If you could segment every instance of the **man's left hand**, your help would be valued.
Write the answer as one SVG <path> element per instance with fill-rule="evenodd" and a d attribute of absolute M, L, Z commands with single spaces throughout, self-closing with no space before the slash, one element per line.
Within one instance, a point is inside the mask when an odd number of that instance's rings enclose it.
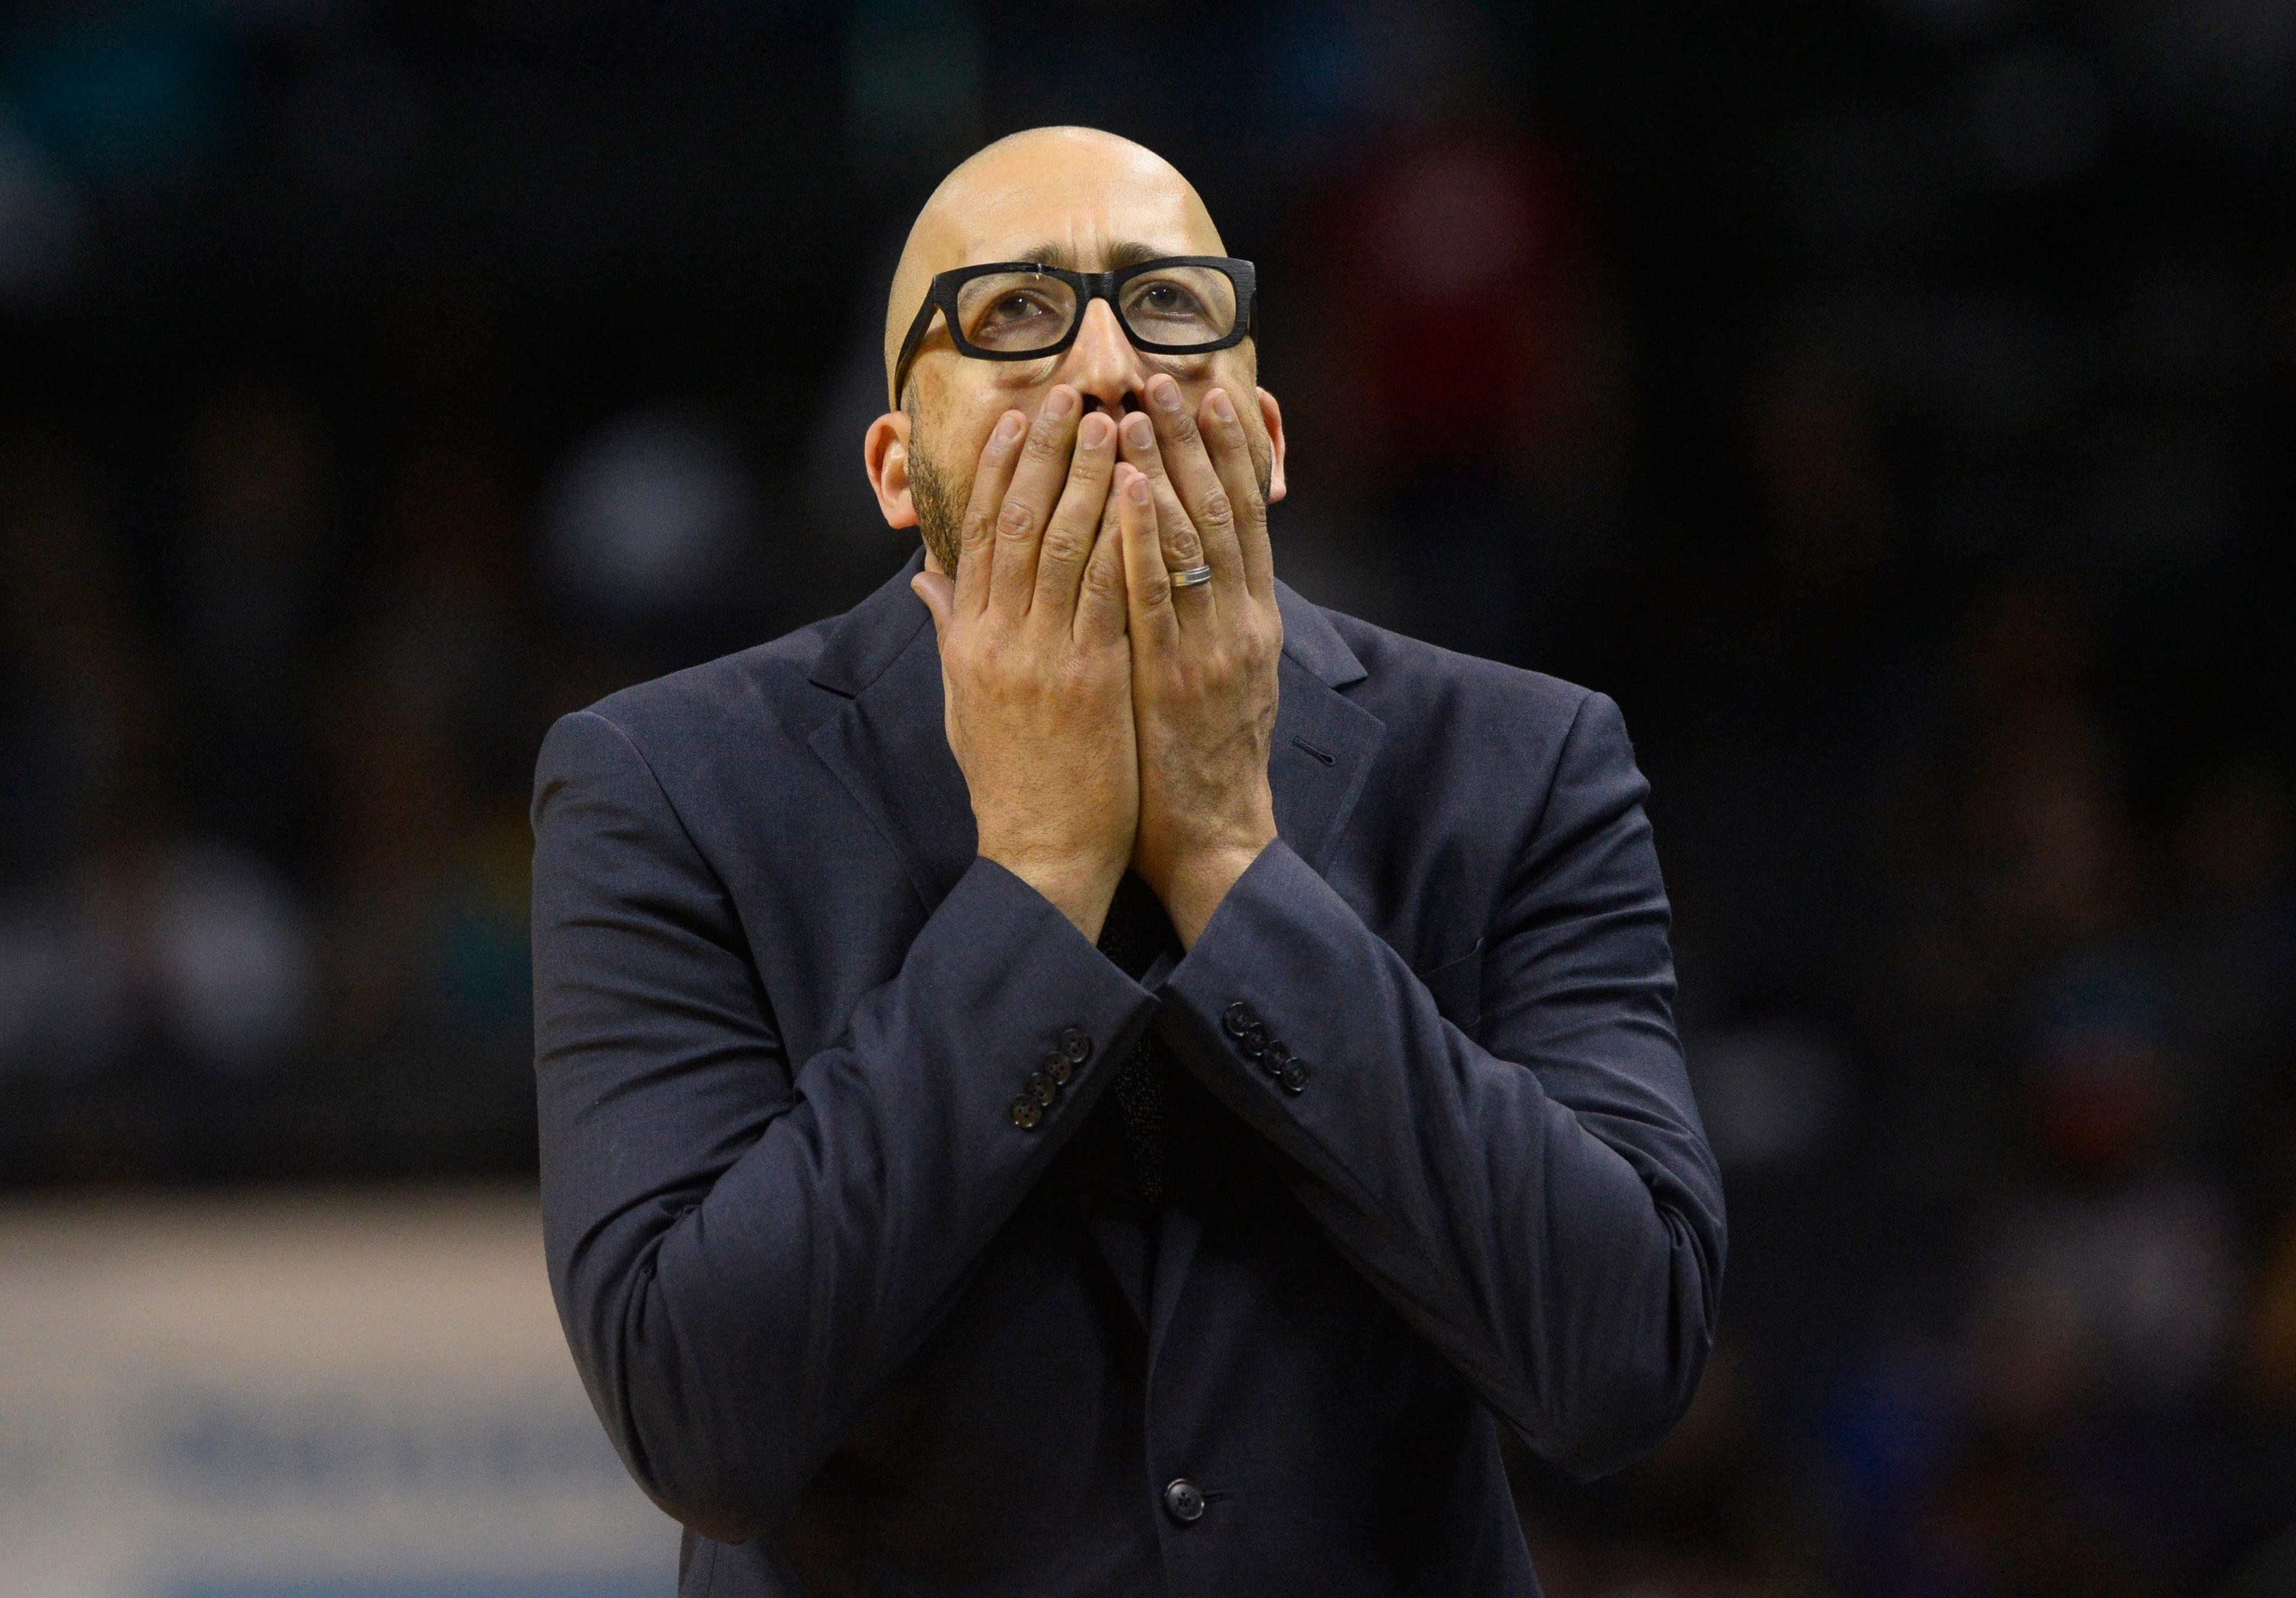
<path fill-rule="evenodd" d="M 1135 716 L 1139 754 L 1141 803 L 1132 867 L 1161 899 L 1184 947 L 1191 947 L 1230 887 L 1276 834 L 1267 762 L 1278 699 L 1277 666 L 1283 641 L 1265 508 L 1243 424 L 1229 392 L 1216 387 L 1193 412 L 1174 379 L 1160 374 L 1146 385 L 1147 411 L 1124 418 L 1115 488 L 1125 556 Z M 1211 581 L 1175 589 L 1174 573 L 1208 563 Z"/>

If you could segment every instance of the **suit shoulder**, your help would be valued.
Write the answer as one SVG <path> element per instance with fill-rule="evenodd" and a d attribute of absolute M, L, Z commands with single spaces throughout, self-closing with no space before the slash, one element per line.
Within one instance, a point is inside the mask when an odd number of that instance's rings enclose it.
<path fill-rule="evenodd" d="M 649 752 L 715 736 L 738 722 L 753 739 L 761 725 L 787 725 L 814 696 L 827 699 L 808 680 L 836 617 L 808 624 L 773 640 L 616 690 L 586 707 L 586 712 L 612 723 L 638 746 Z"/>
<path fill-rule="evenodd" d="M 1549 674 L 1451 650 L 1336 611 L 1317 607 L 1365 667 L 1366 680 L 1349 690 L 1350 696 L 1395 724 L 1394 711 L 1457 731 L 1459 721 L 1488 725 L 1504 723 L 1560 738 L 1596 696 L 1593 689 Z"/>

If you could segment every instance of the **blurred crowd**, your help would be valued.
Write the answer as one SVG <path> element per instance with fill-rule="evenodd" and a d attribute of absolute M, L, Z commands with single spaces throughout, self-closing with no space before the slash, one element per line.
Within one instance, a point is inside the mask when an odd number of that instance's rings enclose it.
<path fill-rule="evenodd" d="M 1234 251 L 1261 262 L 1263 378 L 1286 404 L 1295 493 L 1275 520 L 1279 572 L 1312 598 L 1434 640 L 1601 687 L 1627 710 L 1676 907 L 1683 1033 L 1733 1207 L 1723 1340 L 1690 1419 L 1652 1462 L 1587 1487 L 1517 1460 L 1533 1546 L 1554 1594 L 2131 1594 L 2296 1590 L 2296 660 L 2275 561 L 2296 500 L 2284 432 L 2296 365 L 2296 3 L 1885 0 L 1819 10 L 1296 0 L 1171 7 L 1154 28 L 982 0 L 423 8 L 324 0 L 120 0 L 0 12 L 0 1182 L 32 1186 L 520 1173 L 532 1166 L 525 801 L 542 729 L 604 691 L 842 609 L 905 558 L 862 482 L 860 430 L 881 405 L 882 289 L 908 217 L 941 169 L 996 131 L 1078 119 L 1142 137 L 1197 179 Z"/>

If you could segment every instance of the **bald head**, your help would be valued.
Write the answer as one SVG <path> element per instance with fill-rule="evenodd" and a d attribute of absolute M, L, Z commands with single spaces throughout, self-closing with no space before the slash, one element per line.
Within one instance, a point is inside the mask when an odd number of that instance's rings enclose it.
<path fill-rule="evenodd" d="M 955 169 L 929 197 L 911 229 L 889 294 L 883 349 L 889 387 L 901 343 L 935 274 L 959 266 L 999 259 L 1034 259 L 1085 269 L 1103 269 L 1109 250 L 1146 244 L 1151 254 L 1226 254 L 1226 248 L 1199 195 L 1181 174 L 1154 152 L 1117 136 L 1082 127 L 1047 127 L 1015 133 L 989 144 Z"/>

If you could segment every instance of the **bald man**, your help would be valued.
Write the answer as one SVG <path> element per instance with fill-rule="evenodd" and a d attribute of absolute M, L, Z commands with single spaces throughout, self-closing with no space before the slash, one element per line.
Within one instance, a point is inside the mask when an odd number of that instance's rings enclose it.
<path fill-rule="evenodd" d="M 1182 177 L 1150 152 L 1104 134 L 1060 128 L 1001 140 L 951 173 L 920 214 L 893 282 L 885 328 L 889 408 L 863 441 L 867 473 L 889 522 L 920 530 L 920 554 L 856 610 L 754 649 L 617 694 L 553 727 L 537 767 L 533 928 L 547 1264 L 577 1366 L 632 1476 L 686 1528 L 679 1590 L 698 1594 L 1515 1594 L 1537 1591 L 1501 1460 L 1502 1427 L 1565 1472 L 1603 1473 L 1653 1446 L 1687 1404 L 1710 1343 L 1724 1248 L 1722 1200 L 1672 1028 L 1669 912 L 1627 731 L 1602 694 L 1424 646 L 1307 603 L 1275 578 L 1266 513 L 1285 489 L 1283 413 L 1255 377 L 1256 284 Z"/>

